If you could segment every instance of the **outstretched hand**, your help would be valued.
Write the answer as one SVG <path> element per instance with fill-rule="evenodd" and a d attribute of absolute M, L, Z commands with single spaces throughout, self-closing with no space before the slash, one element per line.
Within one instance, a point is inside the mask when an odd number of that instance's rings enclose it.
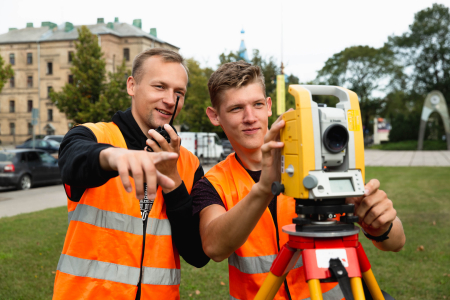
<path fill-rule="evenodd" d="M 397 214 L 396 210 L 394 209 L 392 201 L 387 196 L 385 192 L 379 189 L 381 183 L 376 179 L 372 179 L 365 186 L 365 194 L 360 197 L 351 197 L 346 199 L 346 203 L 353 203 L 355 206 L 355 213 L 359 218 L 358 224 L 369 234 L 373 236 L 379 236 L 385 233 L 396 218 Z"/>
<path fill-rule="evenodd" d="M 272 183 L 276 181 L 280 181 L 281 173 L 281 154 L 280 149 L 284 147 L 284 143 L 280 141 L 280 130 L 285 126 L 285 122 L 281 115 L 272 125 L 270 129 L 267 133 L 264 138 L 264 143 L 261 148 L 262 152 L 262 165 L 260 181 L 258 182 L 265 193 L 271 193 L 271 189 Z"/>
<path fill-rule="evenodd" d="M 176 160 L 178 157 L 177 153 L 162 152 L 156 153 L 151 153 L 144 151 L 131 150 L 120 148 L 108 148 L 100 151 L 100 166 L 105 170 L 110 171 L 114 170 L 118 172 L 125 190 L 129 193 L 132 191 L 132 186 L 128 176 L 132 176 L 135 182 L 136 198 L 140 199 L 144 198 L 144 182 L 147 182 L 147 192 L 149 200 L 156 198 L 157 184 L 164 188 L 173 188 L 175 184 L 173 180 L 158 171 L 156 165 L 164 161 Z"/>

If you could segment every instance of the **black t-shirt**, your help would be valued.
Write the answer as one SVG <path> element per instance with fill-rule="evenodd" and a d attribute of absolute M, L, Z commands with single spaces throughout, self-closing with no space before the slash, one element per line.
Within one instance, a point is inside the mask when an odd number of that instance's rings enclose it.
<path fill-rule="evenodd" d="M 205 208 L 211 205 L 216 204 L 225 207 L 221 198 L 213 186 L 207 178 L 202 178 L 195 184 L 193 189 L 191 192 L 191 196 L 193 200 L 193 216 L 197 215 Z M 278 197 L 274 196 L 270 203 L 268 207 L 271 213 L 274 223 L 277 224 L 277 198 Z M 250 176 L 251 176 L 255 183 L 259 182 L 261 174 L 261 171 L 255 171 L 249 170 L 244 168 Z M 236 155 L 237 161 L 243 166 L 241 162 Z"/>

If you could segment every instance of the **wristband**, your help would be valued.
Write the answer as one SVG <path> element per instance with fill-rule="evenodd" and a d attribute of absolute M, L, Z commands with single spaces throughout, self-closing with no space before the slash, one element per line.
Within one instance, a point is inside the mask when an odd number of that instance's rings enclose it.
<path fill-rule="evenodd" d="M 377 242 L 381 242 L 390 238 L 388 236 L 393 226 L 393 223 L 391 223 L 391 224 L 387 231 L 383 234 L 379 236 L 373 236 L 369 234 L 362 228 L 362 230 L 365 236 L 368 238 Z"/>

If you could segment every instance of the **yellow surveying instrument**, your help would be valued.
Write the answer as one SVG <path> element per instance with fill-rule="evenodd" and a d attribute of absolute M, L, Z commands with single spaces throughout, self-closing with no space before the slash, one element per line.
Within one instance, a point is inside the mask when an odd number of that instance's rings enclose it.
<path fill-rule="evenodd" d="M 372 298 L 377 300 L 394 299 L 381 291 L 372 272 L 371 267 L 364 250 L 358 240 L 359 227 L 353 224 L 359 220 L 354 214 L 354 205 L 345 203 L 345 197 L 355 197 L 364 195 L 364 147 L 362 127 L 358 96 L 353 92 L 342 87 L 306 85 L 291 85 L 288 90 L 295 98 L 295 110 L 284 113 L 282 118 L 286 123 L 280 134 L 281 141 L 284 142 L 281 159 L 281 182 L 273 182 L 272 191 L 276 196 L 282 193 L 287 196 L 295 198 L 297 217 L 292 220 L 294 224 L 283 226 L 283 232 L 289 234 L 289 240 L 281 249 L 255 299 L 260 300 L 273 299 L 287 275 L 301 255 L 311 300 L 323 300 L 320 282 L 338 282 L 343 296 L 347 300 L 361 300 L 365 298 L 361 277 L 363 278 Z M 323 104 L 318 104 L 312 100 L 312 95 L 328 95 L 337 97 L 340 101 L 335 107 L 327 107 Z"/>

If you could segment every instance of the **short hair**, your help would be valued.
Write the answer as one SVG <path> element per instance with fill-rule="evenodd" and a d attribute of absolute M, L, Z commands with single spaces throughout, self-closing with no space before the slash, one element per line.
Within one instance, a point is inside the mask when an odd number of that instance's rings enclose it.
<path fill-rule="evenodd" d="M 220 96 L 226 91 L 233 88 L 239 88 L 252 83 L 259 83 L 263 89 L 264 97 L 266 97 L 264 76 L 259 66 L 255 66 L 243 61 L 226 63 L 219 67 L 211 76 L 208 82 L 208 88 L 212 105 L 215 109 L 219 109 L 221 98 Z"/>
<path fill-rule="evenodd" d="M 138 84 L 142 78 L 143 72 L 143 65 L 145 61 L 149 58 L 153 56 L 158 56 L 162 58 L 164 62 L 171 62 L 180 63 L 185 69 L 188 74 L 188 69 L 186 65 L 183 57 L 178 53 L 172 50 L 167 49 L 163 48 L 152 48 L 143 51 L 136 56 L 133 61 L 132 66 L 132 76 Z"/>

